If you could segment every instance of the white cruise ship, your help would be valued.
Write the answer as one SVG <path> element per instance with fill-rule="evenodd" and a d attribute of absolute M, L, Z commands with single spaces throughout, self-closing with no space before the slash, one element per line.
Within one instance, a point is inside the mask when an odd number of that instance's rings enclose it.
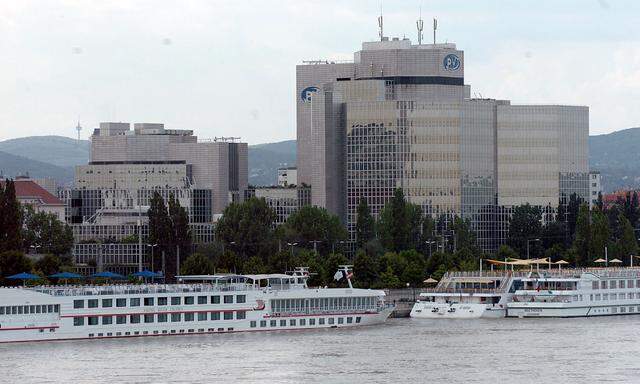
<path fill-rule="evenodd" d="M 222 333 L 230 332 L 290 330 L 360 326 L 383 323 L 394 309 L 384 302 L 385 292 L 378 290 L 354 289 L 351 285 L 349 270 L 345 267 L 341 271 L 348 280 L 349 288 L 311 288 L 307 286 L 308 272 L 302 268 L 291 274 L 188 276 L 180 277 L 183 283 L 173 284 L 81 286 L 44 286 L 29 288 L 0 288 L 0 343 L 63 340 Z"/>
<path fill-rule="evenodd" d="M 522 284 L 521 278 L 522 274 L 517 272 L 471 271 L 473 272 L 449 272 L 445 274 L 436 287 L 420 294 L 419 299 L 413 307 L 409 317 L 416 318 L 444 319 L 453 318 L 463 319 L 478 318 L 498 318 L 506 316 L 506 306 L 516 291 Z"/>
<path fill-rule="evenodd" d="M 549 271 L 531 272 L 529 277 L 523 279 L 524 286 L 515 292 L 512 302 L 508 304 L 507 317 L 579 317 L 632 314 L 640 314 L 640 268 L 592 268 L 590 269 L 571 269 L 559 271 Z"/>

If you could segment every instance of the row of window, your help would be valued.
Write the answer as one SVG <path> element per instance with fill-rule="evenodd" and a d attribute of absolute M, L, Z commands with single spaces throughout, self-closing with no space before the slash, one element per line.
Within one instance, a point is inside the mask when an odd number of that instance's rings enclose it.
<path fill-rule="evenodd" d="M 90 316 L 86 317 L 86 324 L 91 326 L 100 324 L 104 325 L 119 324 L 117 325 L 126 324 L 153 323 L 179 322 L 183 321 L 187 322 L 198 321 L 214 321 L 223 319 L 226 320 L 234 320 L 234 312 L 235 314 L 235 320 L 242 320 L 246 319 L 246 311 L 228 311 L 222 313 L 216 312 L 180 313 L 142 314 L 122 315 Z M 74 317 L 74 326 L 85 326 L 85 317 Z"/>
<path fill-rule="evenodd" d="M 59 313 L 60 309 L 60 305 L 56 304 L 57 305 L 35 305 L 13 306 L 0 306 L 0 315 L 11 315 L 34 314 Z"/>
<path fill-rule="evenodd" d="M 179 330 L 165 330 L 143 331 L 134 331 L 118 332 L 96 333 L 98 334 L 90 333 L 88 335 L 89 338 L 100 337 L 107 337 L 134 336 L 145 335 L 174 334 L 195 333 L 196 329 L 181 329 Z M 197 329 L 198 333 L 205 333 L 205 328 Z M 216 328 L 208 328 L 206 332 L 215 332 Z M 226 328 L 217 328 L 218 332 L 224 332 Z M 226 331 L 233 331 L 235 328 L 227 328 Z"/>
<path fill-rule="evenodd" d="M 102 308 L 116 307 L 127 307 L 127 300 L 129 300 L 129 307 L 138 307 L 142 305 L 147 306 L 188 305 L 193 305 L 197 302 L 198 305 L 208 304 L 221 304 L 221 295 L 215 295 L 213 296 L 185 296 L 163 297 L 125 298 L 116 298 L 114 304 L 114 299 L 109 298 L 101 299 L 90 299 L 86 300 L 82 299 L 74 300 L 73 308 L 76 309 L 89 308 L 98 308 L 100 303 Z M 223 304 L 234 304 L 234 295 L 222 295 Z M 235 295 L 235 303 L 246 303 L 246 295 Z"/>
<path fill-rule="evenodd" d="M 590 297 L 591 301 L 610 300 L 617 300 L 636 299 L 636 295 L 634 291 L 629 293 L 613 293 L 609 294 L 605 293 L 606 294 L 591 294 Z M 639 299 L 640 297 L 640 293 L 637 295 Z"/>
<path fill-rule="evenodd" d="M 273 312 L 280 313 L 302 312 L 306 313 L 310 312 L 319 311 L 350 310 L 375 310 L 378 299 L 375 297 L 336 297 L 332 298 L 293 299 L 275 299 L 271 302 Z"/>
<path fill-rule="evenodd" d="M 316 326 L 316 321 L 315 317 L 310 319 L 289 319 L 288 322 L 286 319 L 274 320 L 262 320 L 259 322 L 260 328 L 272 327 L 303 326 L 307 326 L 307 320 L 309 326 Z M 334 318 L 317 318 L 318 325 L 335 325 L 336 319 Z M 354 317 L 337 317 L 337 324 L 344 324 L 346 320 L 346 324 L 352 324 L 354 321 Z M 250 321 L 250 328 L 256 328 L 258 325 L 257 321 Z M 355 323 L 357 324 L 361 322 L 361 317 L 357 316 L 359 317 L 355 317 Z"/>
<path fill-rule="evenodd" d="M 640 288 L 640 279 L 634 280 L 628 279 L 630 280 L 612 280 L 592 281 L 592 289 L 596 290 L 599 289 L 617 289 L 634 288 L 634 286 Z"/>

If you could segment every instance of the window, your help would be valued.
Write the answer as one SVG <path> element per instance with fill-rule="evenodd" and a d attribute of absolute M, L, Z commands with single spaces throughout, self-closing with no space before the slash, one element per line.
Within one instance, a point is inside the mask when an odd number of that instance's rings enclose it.
<path fill-rule="evenodd" d="M 184 316 L 184 321 L 189 322 L 194 321 L 194 313 L 185 313 Z"/>
<path fill-rule="evenodd" d="M 154 298 L 152 297 L 148 297 L 144 298 L 144 306 L 154 306 Z"/>
<path fill-rule="evenodd" d="M 153 323 L 154 321 L 154 314 L 145 314 L 144 317 L 144 322 L 147 323 Z"/>
<path fill-rule="evenodd" d="M 627 280 L 627 288 L 634 288 L 634 280 Z"/>
<path fill-rule="evenodd" d="M 224 320 L 232 320 L 233 318 L 233 312 L 224 312 Z"/>
<path fill-rule="evenodd" d="M 344 318 L 340 317 L 339 319 L 338 317 L 338 324 L 343 324 L 344 322 Z"/>
<path fill-rule="evenodd" d="M 180 322 L 181 320 L 181 314 L 179 313 L 172 313 L 171 316 L 171 321 L 174 322 Z"/>
<path fill-rule="evenodd" d="M 163 322 L 161 323 L 167 322 L 168 318 L 168 315 L 166 313 L 162 313 L 157 315 L 157 320 L 159 323 Z"/>
<path fill-rule="evenodd" d="M 593 290 L 597 290 L 599 287 L 598 281 L 592 281 L 592 288 Z"/>
<path fill-rule="evenodd" d="M 74 304 L 73 308 L 75 309 L 79 309 L 84 308 L 84 300 L 74 300 Z"/>
<path fill-rule="evenodd" d="M 198 296 L 198 303 L 199 305 L 203 304 L 207 304 L 207 296 Z"/>
<path fill-rule="evenodd" d="M 168 298 L 166 297 L 159 297 L 158 300 L 158 306 L 166 306 L 168 303 Z"/>
<path fill-rule="evenodd" d="M 296 320 L 294 319 L 290 319 L 289 325 L 292 326 L 296 326 Z"/>
<path fill-rule="evenodd" d="M 132 324 L 135 324 L 140 323 L 140 315 L 130 315 L 130 321 L 128 321 Z"/>
<path fill-rule="evenodd" d="M 216 320 L 220 320 L 220 313 L 218 312 L 211 312 L 211 320 L 215 321 Z"/>
<path fill-rule="evenodd" d="M 126 324 L 126 316 L 116 316 L 116 324 Z"/>
<path fill-rule="evenodd" d="M 607 281 L 601 281 L 600 283 L 601 289 L 606 289 L 607 287 Z"/>
<path fill-rule="evenodd" d="M 211 296 L 211 304 L 219 304 L 220 302 L 220 296 Z"/>
<path fill-rule="evenodd" d="M 194 297 L 192 296 L 188 296 L 184 297 L 184 304 L 187 305 L 193 305 L 194 303 Z"/>
<path fill-rule="evenodd" d="M 236 303 L 246 303 L 246 295 L 236 295 Z"/>
<path fill-rule="evenodd" d="M 260 327 L 262 328 L 266 327 L 267 323 L 266 320 L 261 320 L 260 323 Z"/>
<path fill-rule="evenodd" d="M 353 318 L 351 317 L 347 317 L 347 324 L 352 324 L 353 322 Z"/>
<path fill-rule="evenodd" d="M 356 322 L 357 324 L 361 322 L 361 317 L 356 317 Z"/>
<path fill-rule="evenodd" d="M 325 318 L 319 318 L 319 325 L 324 325 L 325 323 Z"/>
<path fill-rule="evenodd" d="M 171 297 L 171 305 L 180 305 L 181 303 L 181 298 L 179 297 Z"/>
<path fill-rule="evenodd" d="M 126 299 L 124 298 L 120 298 L 116 299 L 116 307 L 126 307 Z"/>
<path fill-rule="evenodd" d="M 130 301 L 130 306 L 132 307 L 136 307 L 140 306 L 140 298 L 131 298 Z"/>
<path fill-rule="evenodd" d="M 82 317 L 75 317 L 74 320 L 74 326 L 83 326 L 84 324 L 84 318 Z"/>
<path fill-rule="evenodd" d="M 309 319 L 309 325 L 311 326 L 315 326 L 315 322 L 317 321 L 313 318 L 311 319 Z"/>
<path fill-rule="evenodd" d="M 207 312 L 199 312 L 198 315 L 198 321 L 206 321 L 207 319 Z"/>
<path fill-rule="evenodd" d="M 233 303 L 233 295 L 224 295 L 224 303 L 227 304 Z"/>
<path fill-rule="evenodd" d="M 96 316 L 90 316 L 92 317 L 88 317 L 88 325 L 98 325 L 98 317 Z"/>
<path fill-rule="evenodd" d="M 330 325 L 334 324 L 335 320 L 334 318 L 329 318 L 328 320 L 328 324 Z"/>
<path fill-rule="evenodd" d="M 105 308 L 112 307 L 113 305 L 113 300 L 111 299 L 102 299 L 102 307 Z"/>
<path fill-rule="evenodd" d="M 250 327 L 252 328 L 256 328 L 257 324 L 256 325 L 256 321 L 251 321 L 250 323 Z"/>
<path fill-rule="evenodd" d="M 306 319 L 300 319 L 299 324 L 300 322 L 300 326 L 305 326 L 306 324 Z"/>
<path fill-rule="evenodd" d="M 617 282 L 616 280 L 612 280 L 611 282 L 610 280 L 610 289 L 616 289 L 617 287 Z"/>
<path fill-rule="evenodd" d="M 236 319 L 239 320 L 246 319 L 246 311 L 237 311 L 236 314 Z"/>
<path fill-rule="evenodd" d="M 87 299 L 88 308 L 97 308 L 98 306 L 98 299 L 89 299 L 88 301 Z"/>
<path fill-rule="evenodd" d="M 286 320 L 280 320 L 280 325 L 281 327 L 285 327 L 286 325 Z"/>
<path fill-rule="evenodd" d="M 619 288 L 624 289 L 626 284 L 625 285 L 626 281 L 624 280 L 620 280 L 619 283 Z"/>
<path fill-rule="evenodd" d="M 277 323 L 277 321 L 275 320 L 270 320 L 270 327 L 276 327 Z"/>

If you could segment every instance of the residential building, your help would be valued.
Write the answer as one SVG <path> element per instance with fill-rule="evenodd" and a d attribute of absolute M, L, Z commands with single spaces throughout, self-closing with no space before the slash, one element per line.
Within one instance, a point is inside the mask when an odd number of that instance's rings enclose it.
<path fill-rule="evenodd" d="M 59 220 L 64 222 L 65 218 L 65 206 L 64 202 L 41 186 L 32 179 L 25 177 L 17 177 L 14 181 L 16 196 L 17 199 L 20 204 L 31 206 L 35 212 L 44 212 L 54 214 Z M 4 185 L 4 180 L 0 180 L 0 185 Z"/>

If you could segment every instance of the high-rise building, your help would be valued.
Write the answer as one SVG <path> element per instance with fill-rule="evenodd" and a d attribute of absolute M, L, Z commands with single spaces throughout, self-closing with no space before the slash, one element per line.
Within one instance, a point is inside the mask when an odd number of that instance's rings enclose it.
<path fill-rule="evenodd" d="M 541 207 L 550 214 L 574 192 L 586 200 L 589 194 L 588 173 L 588 108 L 579 106 L 533 105 L 512 105 L 509 101 L 471 97 L 470 85 L 464 85 L 464 53 L 453 44 L 411 44 L 410 39 L 384 38 L 380 41 L 364 43 L 351 62 L 312 61 L 297 66 L 297 98 L 298 181 L 311 186 L 312 204 L 325 207 L 343 219 L 354 241 L 356 208 L 360 199 L 365 198 L 376 216 L 398 188 L 402 188 L 408 200 L 422 207 L 426 215 L 451 217 L 457 215 L 470 219 L 478 235 L 479 245 L 487 250 L 494 250 L 505 239 L 509 214 L 514 206 L 527 203 Z"/>

